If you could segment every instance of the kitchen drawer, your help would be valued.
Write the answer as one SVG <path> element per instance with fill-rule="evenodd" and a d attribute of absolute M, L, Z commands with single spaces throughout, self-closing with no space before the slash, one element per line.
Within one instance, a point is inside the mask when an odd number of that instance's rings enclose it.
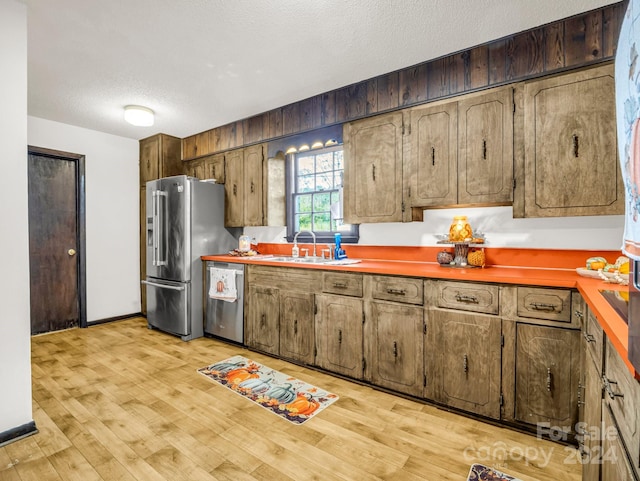
<path fill-rule="evenodd" d="M 586 349 L 588 354 L 596 365 L 598 373 L 601 377 L 604 359 L 603 356 L 604 332 L 594 313 L 589 308 L 587 311 L 587 318 L 583 330 L 583 334 L 586 344 Z"/>
<path fill-rule="evenodd" d="M 619 429 L 623 443 L 627 448 L 634 463 L 634 469 L 638 474 L 638 461 L 640 454 L 640 403 L 640 383 L 636 381 L 624 362 L 609 340 L 607 338 L 605 350 L 605 371 L 603 378 L 605 389 L 604 400 L 609 406 Z"/>
<path fill-rule="evenodd" d="M 322 291 L 325 293 L 330 293 L 349 296 L 362 297 L 363 293 L 363 278 L 362 274 L 347 273 L 339 272 L 323 272 L 322 283 Z"/>
<path fill-rule="evenodd" d="M 447 308 L 491 314 L 499 314 L 499 287 L 495 285 L 443 281 L 438 283 L 437 288 L 437 306 Z"/>
<path fill-rule="evenodd" d="M 542 319 L 570 323 L 571 321 L 571 291 L 569 290 L 526 287 L 517 287 L 517 315 L 521 317 L 538 319 Z"/>
<path fill-rule="evenodd" d="M 411 304 L 423 305 L 423 285 L 424 283 L 422 279 L 395 277 L 374 275 L 372 278 L 372 296 L 374 299 L 387 300 Z"/>

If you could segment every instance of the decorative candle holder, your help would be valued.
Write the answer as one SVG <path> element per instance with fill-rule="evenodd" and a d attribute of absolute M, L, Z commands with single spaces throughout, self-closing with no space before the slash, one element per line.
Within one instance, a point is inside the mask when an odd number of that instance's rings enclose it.
<path fill-rule="evenodd" d="M 467 216 L 454 216 L 453 222 L 451 223 L 449 231 L 449 242 L 463 242 L 466 240 L 470 240 L 473 236 L 472 228 L 468 222 Z"/>

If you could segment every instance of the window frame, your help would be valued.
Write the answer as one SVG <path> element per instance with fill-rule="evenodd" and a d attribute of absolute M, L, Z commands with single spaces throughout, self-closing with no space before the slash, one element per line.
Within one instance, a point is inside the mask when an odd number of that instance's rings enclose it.
<path fill-rule="evenodd" d="M 285 173 L 286 181 L 286 222 L 287 226 L 286 239 L 289 242 L 293 242 L 296 231 L 294 229 L 295 222 L 293 198 L 296 193 L 296 182 L 297 178 L 296 159 L 297 155 L 317 155 L 326 152 L 332 152 L 338 150 L 344 150 L 342 144 L 321 149 L 289 154 L 286 155 Z M 342 243 L 357 243 L 359 240 L 359 225 L 352 223 L 350 231 L 341 231 L 341 239 Z M 314 232 L 316 235 L 316 243 L 331 244 L 335 243 L 335 232 L 326 231 Z M 310 234 L 303 232 L 298 237 L 298 242 L 310 243 L 314 241 Z"/>

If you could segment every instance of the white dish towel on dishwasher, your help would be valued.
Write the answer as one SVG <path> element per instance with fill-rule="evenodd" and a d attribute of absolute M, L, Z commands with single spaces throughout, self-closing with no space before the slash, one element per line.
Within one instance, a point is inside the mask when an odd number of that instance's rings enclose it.
<path fill-rule="evenodd" d="M 230 302 L 235 302 L 237 299 L 236 276 L 236 269 L 224 269 L 212 267 L 210 269 L 210 282 L 209 297 L 213 299 L 218 299 Z"/>

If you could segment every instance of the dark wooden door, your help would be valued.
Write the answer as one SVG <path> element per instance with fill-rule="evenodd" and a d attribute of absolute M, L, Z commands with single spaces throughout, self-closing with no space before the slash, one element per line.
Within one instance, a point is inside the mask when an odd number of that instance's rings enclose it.
<path fill-rule="evenodd" d="M 68 159 L 30 151 L 28 157 L 29 236 L 31 308 L 31 333 L 35 334 L 63 329 L 80 325 L 81 317 L 79 283 L 78 203 L 77 193 L 78 159 Z"/>

